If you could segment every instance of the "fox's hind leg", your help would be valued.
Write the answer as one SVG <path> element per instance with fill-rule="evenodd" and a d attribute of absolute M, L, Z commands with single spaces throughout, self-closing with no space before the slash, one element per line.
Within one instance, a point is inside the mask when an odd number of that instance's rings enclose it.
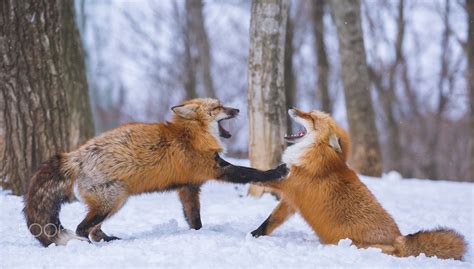
<path fill-rule="evenodd" d="M 274 230 L 282 224 L 291 216 L 295 213 L 294 208 L 290 205 L 286 201 L 282 199 L 275 209 L 273 211 L 269 217 L 255 230 L 250 233 L 255 237 L 271 234 Z"/>
<path fill-rule="evenodd" d="M 200 215 L 200 200 L 199 202 L 200 185 L 189 185 L 178 190 L 178 194 L 183 207 L 183 211 L 185 218 L 189 225 L 191 229 L 199 230 L 202 226 Z"/>
<path fill-rule="evenodd" d="M 127 196 L 124 188 L 116 181 L 110 181 L 110 182 L 99 184 L 88 188 L 85 193 L 81 193 L 82 197 L 89 209 L 88 213 L 82 222 L 77 226 L 76 233 L 79 236 L 89 239 L 89 235 L 91 235 L 91 239 L 96 240 L 95 239 L 109 241 L 119 238 L 108 236 L 100 229 L 102 222 L 117 212 L 122 206 L 126 200 Z"/>

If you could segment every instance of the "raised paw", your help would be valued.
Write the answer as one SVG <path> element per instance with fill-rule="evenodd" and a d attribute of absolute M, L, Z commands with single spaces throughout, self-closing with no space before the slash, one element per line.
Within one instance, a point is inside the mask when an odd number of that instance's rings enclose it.
<path fill-rule="evenodd" d="M 284 163 L 282 164 L 281 164 L 275 169 L 276 173 L 281 177 L 279 178 L 283 178 L 287 176 L 289 172 L 289 170 L 286 164 Z"/>

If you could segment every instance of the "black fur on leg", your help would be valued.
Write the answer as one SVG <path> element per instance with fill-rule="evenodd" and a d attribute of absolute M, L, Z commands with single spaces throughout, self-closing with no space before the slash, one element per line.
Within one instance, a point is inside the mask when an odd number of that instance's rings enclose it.
<path fill-rule="evenodd" d="M 220 173 L 217 179 L 229 182 L 242 184 L 254 182 L 263 182 L 276 180 L 280 179 L 284 177 L 288 174 L 288 169 L 286 164 L 280 164 L 277 168 L 265 171 L 261 171 L 253 168 L 239 166 L 235 166 L 231 164 L 224 160 L 216 152 L 215 159 L 220 171 Z"/>
<path fill-rule="evenodd" d="M 188 224 L 191 229 L 199 230 L 202 226 L 200 215 L 200 200 L 199 202 L 200 185 L 190 185 L 183 187 L 178 191 L 179 197 L 183 207 L 183 213 Z"/>
<path fill-rule="evenodd" d="M 193 229 L 198 230 L 202 228 L 202 225 L 199 211 L 195 212 L 194 211 L 191 215 L 191 218 L 189 218 L 185 213 L 185 217 L 191 229 Z"/>
<path fill-rule="evenodd" d="M 269 222 L 270 217 L 269 217 L 255 230 L 251 232 L 252 236 L 256 238 L 267 235 L 266 230 L 267 227 Z"/>
<path fill-rule="evenodd" d="M 119 240 L 121 239 L 115 236 L 110 236 L 101 230 L 100 225 L 99 226 L 99 227 L 94 228 L 90 233 L 89 235 L 92 241 L 97 242 L 101 242 L 99 241 L 103 240 L 106 242 L 108 242 L 114 240 Z"/>
<path fill-rule="evenodd" d="M 91 217 L 87 217 L 77 226 L 76 233 L 79 236 L 89 239 L 89 233 L 91 232 L 92 228 L 104 221 L 107 216 L 107 214 L 96 214 Z"/>

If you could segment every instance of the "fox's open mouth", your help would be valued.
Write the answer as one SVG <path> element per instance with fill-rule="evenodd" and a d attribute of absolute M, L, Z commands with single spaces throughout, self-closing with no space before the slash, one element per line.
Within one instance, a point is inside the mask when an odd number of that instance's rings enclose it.
<path fill-rule="evenodd" d="M 219 135 L 224 138 L 228 139 L 232 137 L 231 133 L 222 126 L 222 121 L 227 120 L 235 117 L 233 116 L 229 116 L 229 117 L 219 120 L 218 123 Z"/>
<path fill-rule="evenodd" d="M 307 132 L 306 128 L 302 127 L 302 129 L 296 133 L 294 134 L 289 134 L 285 135 L 284 139 L 288 142 L 290 143 L 294 143 L 298 141 L 300 139 L 304 137 L 307 133 Z"/>
<path fill-rule="evenodd" d="M 299 127 L 300 125 L 300 130 L 297 132 L 293 134 L 288 134 L 284 136 L 285 141 L 289 143 L 295 143 L 297 142 L 307 134 L 307 129 L 302 125 L 298 123 Z M 295 113 L 290 113 L 291 118 L 294 120 L 295 120 L 296 115 L 293 114 Z M 297 119 L 296 122 L 298 122 Z"/>

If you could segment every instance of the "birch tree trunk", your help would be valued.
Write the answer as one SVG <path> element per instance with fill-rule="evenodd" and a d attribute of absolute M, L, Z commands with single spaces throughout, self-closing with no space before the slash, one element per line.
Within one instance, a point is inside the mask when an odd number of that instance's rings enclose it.
<path fill-rule="evenodd" d="M 77 147 L 94 134 L 82 49 L 74 18 L 74 0 L 39 1 L 29 0 L 21 1 L 7 0 L 0 3 L 0 53 L 2 60 L 0 67 L 0 173 L 2 187 L 11 189 L 15 195 L 24 193 L 28 185 L 33 170 L 42 162 L 57 152 L 68 151 Z"/>
<path fill-rule="evenodd" d="M 372 176 L 380 176 L 382 171 L 381 157 L 373 107 L 369 86 L 368 70 L 367 67 L 360 13 L 360 2 L 357 0 L 331 0 L 331 6 L 336 25 L 339 44 L 339 50 L 341 62 L 346 105 L 350 136 L 352 140 L 351 157 L 351 164 L 359 173 Z"/>
<path fill-rule="evenodd" d="M 470 105 L 470 166 L 470 176 L 471 181 L 474 180 L 474 1 L 470 0 L 466 0 L 466 4 L 468 16 L 468 65 L 468 81 L 470 96 L 469 95 Z"/>
<path fill-rule="evenodd" d="M 269 169 L 275 166 L 280 162 L 282 152 L 285 146 L 283 137 L 286 129 L 286 116 L 284 72 L 284 62 L 286 30 L 289 4 L 289 0 L 256 0 L 252 2 L 250 30 L 250 47 L 248 64 L 249 70 L 248 107 L 249 125 L 249 155 L 252 167 L 260 169 Z M 262 193 L 254 192 L 255 189 L 250 189 L 249 194 L 258 195 Z"/>

